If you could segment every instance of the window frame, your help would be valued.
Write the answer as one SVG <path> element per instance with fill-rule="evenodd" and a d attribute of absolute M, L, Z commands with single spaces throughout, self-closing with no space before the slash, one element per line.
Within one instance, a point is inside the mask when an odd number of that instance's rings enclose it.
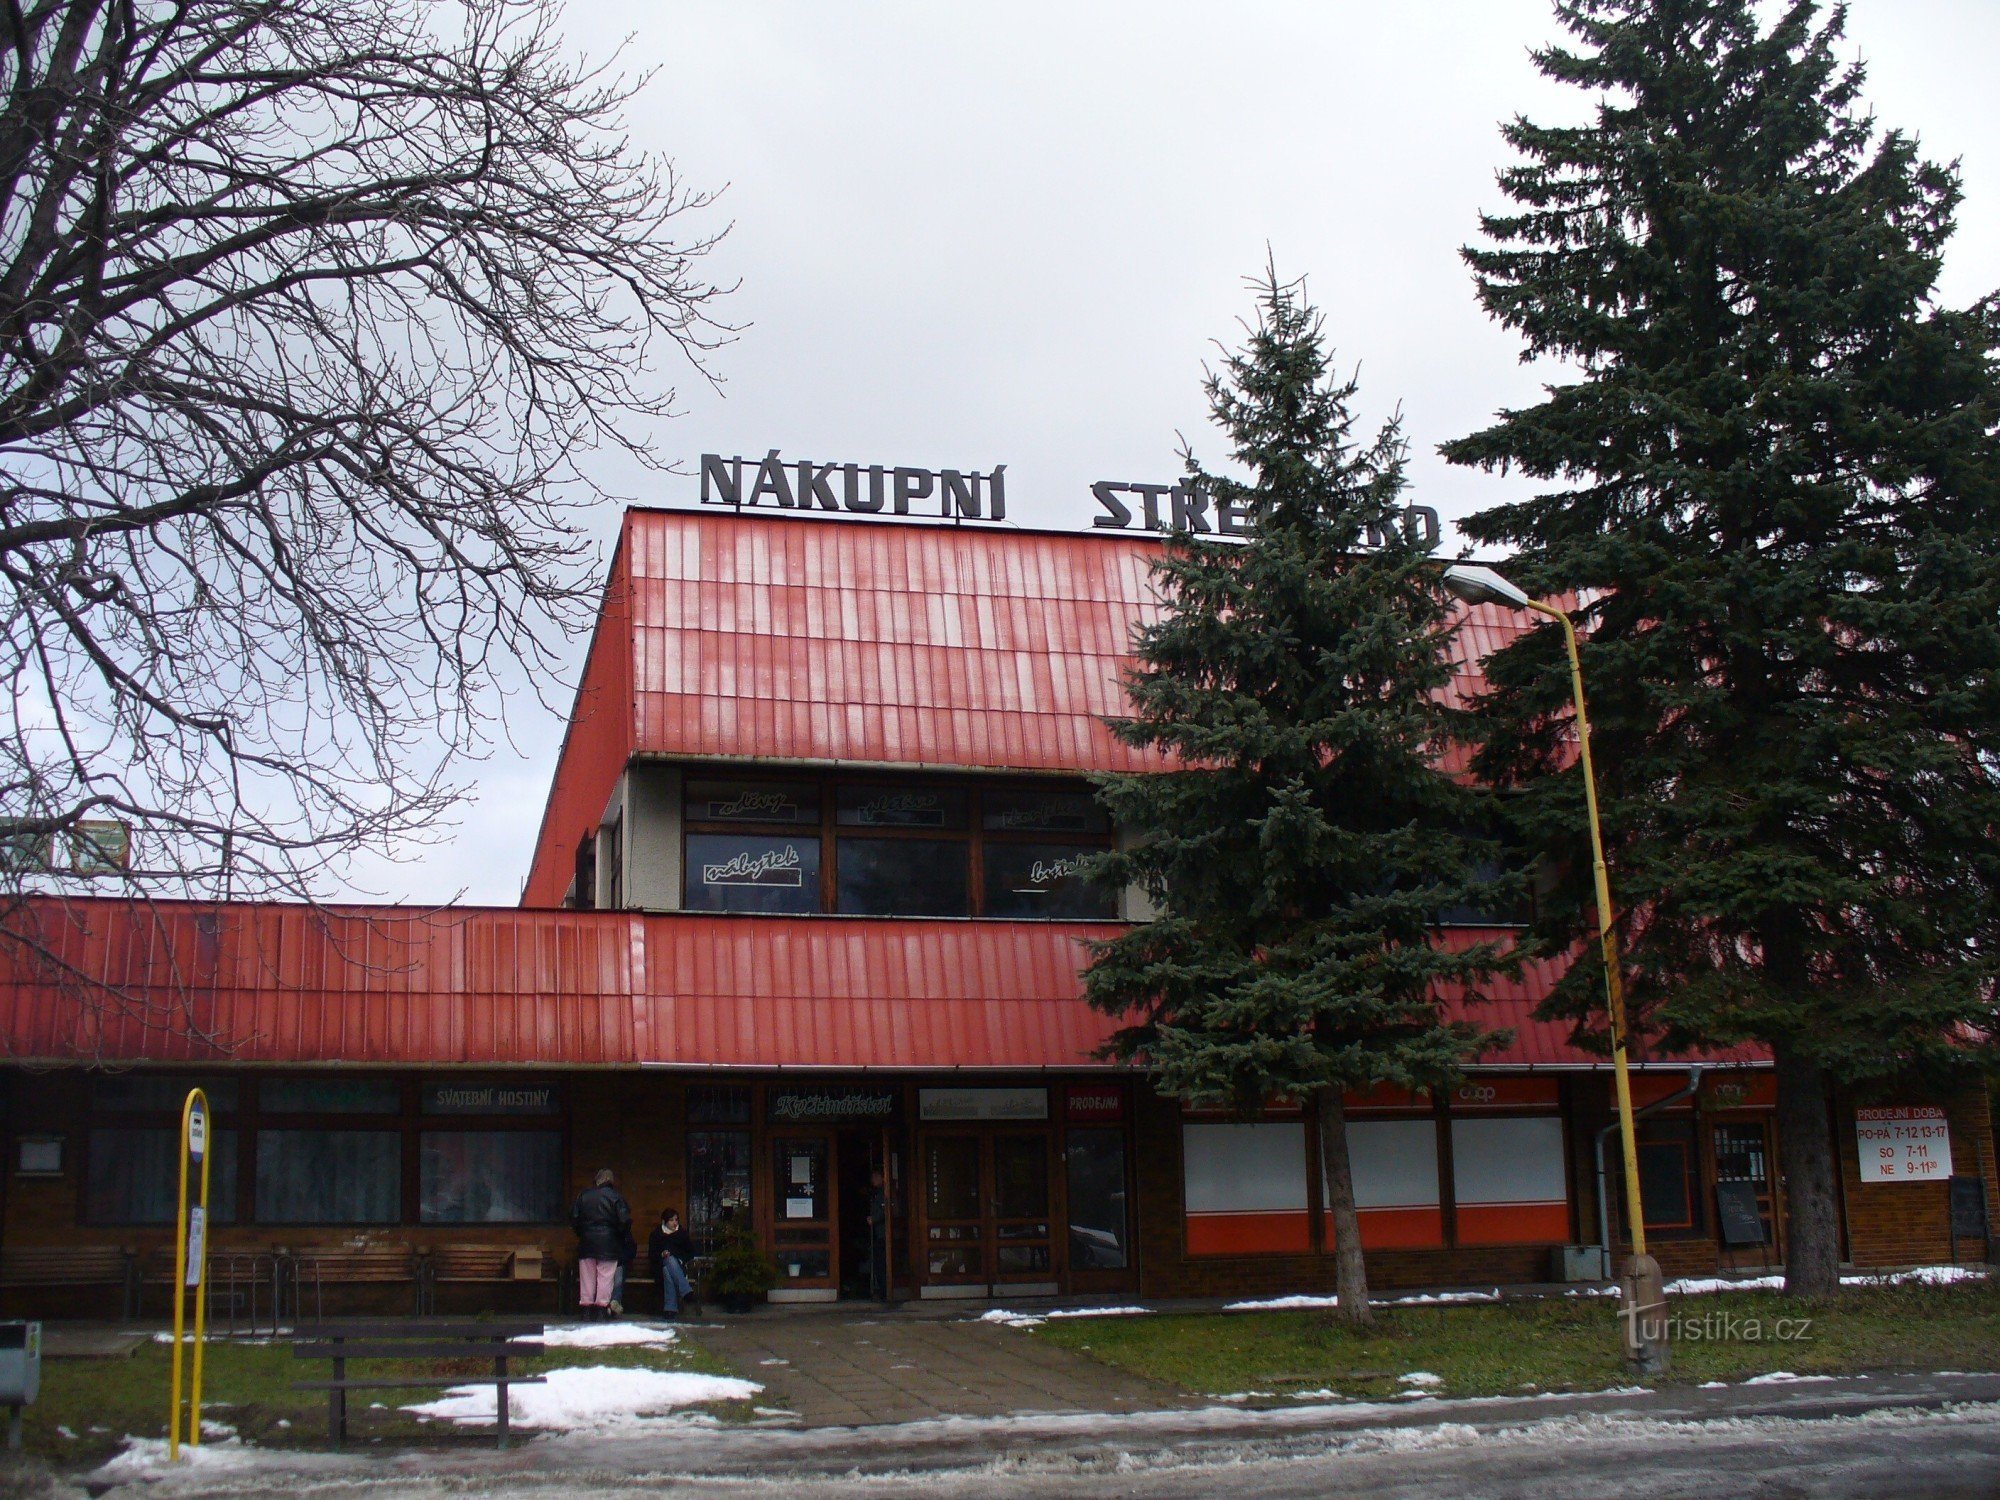
<path fill-rule="evenodd" d="M 985 798 L 1040 793 L 1075 793 L 1094 798 L 1094 789 L 1087 782 L 1061 781 L 1052 784 L 1031 778 L 911 775 L 733 767 L 708 763 L 685 768 L 680 791 L 680 835 L 684 907 L 689 837 L 701 835 L 744 835 L 767 838 L 817 837 L 820 843 L 818 909 L 808 915 L 866 919 L 870 914 L 842 912 L 838 904 L 839 847 L 842 836 L 884 840 L 909 839 L 963 844 L 966 860 L 967 912 L 947 917 L 888 916 L 888 920 L 1120 921 L 1114 894 L 1110 913 L 1102 918 L 989 916 L 985 878 L 986 844 L 1062 844 L 1100 853 L 1116 848 L 1115 828 L 1097 834 L 986 828 Z M 818 791 L 818 822 L 767 823 L 748 820 L 717 821 L 689 816 L 688 783 L 712 780 L 773 784 L 811 783 Z M 963 827 L 904 827 L 840 823 L 837 815 L 841 789 L 864 788 L 892 791 L 916 788 L 964 793 L 967 813 Z"/>

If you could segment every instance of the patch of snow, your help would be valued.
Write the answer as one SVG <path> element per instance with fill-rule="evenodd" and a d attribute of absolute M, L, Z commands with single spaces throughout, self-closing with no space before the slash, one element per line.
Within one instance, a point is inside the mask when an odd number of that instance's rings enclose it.
<path fill-rule="evenodd" d="M 1373 1306 L 1404 1306 L 1473 1303 L 1494 1303 L 1502 1301 L 1500 1291 L 1497 1287 L 1488 1292 L 1465 1291 L 1419 1294 L 1405 1296 L 1370 1299 Z"/>
<path fill-rule="evenodd" d="M 1232 1312 L 1332 1308 L 1338 1305 L 1338 1296 L 1293 1295 L 1268 1299 L 1239 1301 L 1226 1304 L 1223 1310 Z"/>
<path fill-rule="evenodd" d="M 710 1401 L 747 1399 L 763 1390 L 761 1384 L 736 1378 L 686 1372 L 592 1366 L 550 1370 L 543 1385 L 514 1387 L 511 1398 L 512 1422 L 518 1426 L 553 1430 L 603 1432 L 642 1424 L 645 1418 Z M 404 1407 L 405 1411 L 463 1423 L 491 1423 L 497 1414 L 496 1391 L 490 1386 L 453 1387 L 437 1400 Z"/>
<path fill-rule="evenodd" d="M 548 1348 L 593 1349 L 615 1347 L 663 1347 L 673 1344 L 677 1338 L 676 1329 L 626 1321 L 617 1323 L 564 1325 L 547 1329 L 538 1340 Z M 534 1342 L 533 1336 L 521 1336 L 525 1341 Z"/>
<path fill-rule="evenodd" d="M 154 1478 L 165 1472 L 198 1468 L 211 1472 L 246 1469 L 257 1464 L 261 1457 L 253 1448 L 233 1437 L 199 1445 L 181 1444 L 179 1465 L 169 1464 L 167 1440 L 126 1435 L 123 1450 L 94 1471 L 93 1479 L 116 1481 Z"/>
<path fill-rule="evenodd" d="M 1129 1306 L 1095 1307 L 1051 1310 L 1043 1316 L 1050 1319 L 1097 1318 L 1148 1315 L 1154 1310 L 1144 1306 L 1130 1305 Z"/>
<path fill-rule="evenodd" d="M 795 1418 L 796 1413 L 788 1409 L 763 1406 L 753 1406 L 752 1410 L 754 1415 L 774 1418 Z"/>
<path fill-rule="evenodd" d="M 772 1357 L 759 1360 L 760 1365 L 767 1366 L 788 1366 L 791 1362 L 785 1358 Z"/>
<path fill-rule="evenodd" d="M 1986 1279 L 1989 1273 L 1981 1268 L 1951 1265 L 1928 1265 L 1897 1272 L 1847 1274 L 1840 1277 L 1845 1286 L 1890 1286 L 1908 1284 L 1941 1285 Z M 1726 1292 L 1782 1290 L 1784 1276 L 1777 1274 L 1747 1277 L 1708 1277 L 1682 1278 L 1666 1284 L 1665 1291 L 1670 1295 L 1699 1295 Z M 1594 1293 L 1599 1295 L 1618 1295 L 1616 1287 Z M 1578 1291 L 1571 1295 L 1589 1295 L 1593 1293 Z"/>
<path fill-rule="evenodd" d="M 1432 1372 L 1419 1370 L 1407 1373 L 1399 1377 L 1399 1382 L 1412 1387 L 1425 1388 L 1441 1387 L 1445 1383 L 1441 1377 Z"/>
<path fill-rule="evenodd" d="M 1039 1326 L 1047 1320 L 1045 1315 L 1019 1312 L 1003 1309 L 994 1309 L 981 1314 L 975 1321 L 1019 1328 L 1030 1328 Z"/>
<path fill-rule="evenodd" d="M 1701 1383 L 1697 1388 L 1702 1389 L 1711 1389 L 1726 1388 L 1727 1382 L 1716 1380 Z"/>
<path fill-rule="evenodd" d="M 66 1425 L 59 1424 L 56 1429 L 60 1436 L 69 1441 L 73 1441 L 77 1440 L 77 1434 Z"/>
<path fill-rule="evenodd" d="M 1797 1383 L 1825 1382 L 1836 1380 L 1835 1376 L 1822 1374 L 1810 1375 L 1800 1375 L 1787 1371 L 1775 1371 L 1743 1380 L 1742 1385 L 1751 1386 Z"/>

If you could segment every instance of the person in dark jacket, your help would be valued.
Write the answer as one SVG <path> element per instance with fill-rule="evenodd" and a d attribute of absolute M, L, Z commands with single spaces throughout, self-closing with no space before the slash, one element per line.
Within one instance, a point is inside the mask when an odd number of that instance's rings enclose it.
<path fill-rule="evenodd" d="M 677 1316 L 684 1304 L 695 1300 L 686 1269 L 693 1253 L 692 1237 L 682 1225 L 676 1210 L 670 1207 L 662 1210 L 659 1221 L 649 1237 L 649 1254 L 655 1280 L 660 1288 L 663 1313 L 669 1318 Z"/>
<path fill-rule="evenodd" d="M 595 1173 L 594 1186 L 580 1194 L 572 1210 L 571 1222 L 578 1239 L 579 1305 L 600 1318 L 608 1316 L 614 1301 L 615 1284 L 621 1253 L 631 1238 L 631 1216 L 629 1204 L 615 1188 L 613 1172 L 608 1167 Z"/>

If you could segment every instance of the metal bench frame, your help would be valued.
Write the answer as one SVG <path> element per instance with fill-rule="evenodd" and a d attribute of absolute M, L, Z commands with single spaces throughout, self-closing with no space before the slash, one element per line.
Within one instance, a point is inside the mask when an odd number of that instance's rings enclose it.
<path fill-rule="evenodd" d="M 436 1388 L 489 1384 L 496 1386 L 497 1444 L 502 1450 L 510 1446 L 510 1387 L 545 1383 L 545 1377 L 509 1373 L 509 1360 L 543 1354 L 545 1346 L 539 1341 L 547 1325 L 539 1321 L 480 1320 L 474 1321 L 398 1319 L 302 1324 L 294 1332 L 293 1351 L 295 1358 L 331 1360 L 332 1379 L 293 1382 L 293 1390 L 326 1390 L 328 1399 L 329 1442 L 337 1449 L 345 1445 L 348 1391 Z M 349 1378 L 348 1360 L 492 1358 L 494 1374 Z"/>

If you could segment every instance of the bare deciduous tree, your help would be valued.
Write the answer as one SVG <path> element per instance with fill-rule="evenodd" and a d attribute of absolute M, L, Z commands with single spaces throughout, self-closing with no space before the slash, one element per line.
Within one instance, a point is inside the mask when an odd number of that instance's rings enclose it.
<path fill-rule="evenodd" d="M 141 894 L 311 894 L 351 851 L 420 836 L 455 799 L 454 758 L 482 743 L 507 672 L 545 678 L 559 633 L 588 617 L 595 571 L 576 507 L 598 496 L 585 456 L 609 451 L 658 467 L 647 429 L 673 400 L 649 366 L 653 354 L 699 362 L 725 333 L 699 268 L 712 233 L 681 234 L 709 201 L 624 138 L 620 116 L 639 85 L 570 58 L 550 0 L 0 0 L 0 672 L 0 800 L 10 885 L 47 887 L 38 854 L 105 819 L 130 828 L 130 868 L 98 877 Z"/>

